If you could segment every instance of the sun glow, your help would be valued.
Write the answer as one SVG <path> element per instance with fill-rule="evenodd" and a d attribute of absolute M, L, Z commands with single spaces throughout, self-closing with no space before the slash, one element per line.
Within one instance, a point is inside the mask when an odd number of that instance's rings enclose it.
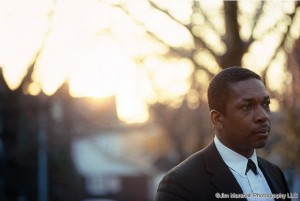
<path fill-rule="evenodd" d="M 102 3 L 94 0 L 58 1 L 53 6 L 51 1 L 44 0 L 38 1 L 39 9 L 36 10 L 37 0 L 31 2 L 17 1 L 3 1 L 1 5 L 0 20 L 4 26 L 0 26 L 0 64 L 3 69 L 4 76 L 10 88 L 14 90 L 18 87 L 28 68 L 34 60 L 37 53 L 40 49 L 34 68 L 33 82 L 27 86 L 24 92 L 36 96 L 41 90 L 49 96 L 55 93 L 58 87 L 67 81 L 70 87 L 70 94 L 75 97 L 93 97 L 102 98 L 110 96 L 116 96 L 117 113 L 122 121 L 133 123 L 147 121 L 149 117 L 147 104 L 138 94 L 136 84 L 136 68 L 129 54 L 134 54 L 130 46 L 139 47 L 139 52 L 145 52 L 135 39 L 140 38 L 143 33 L 133 25 L 120 9 L 115 9 L 107 3 Z M 143 49 L 151 50 L 148 45 Z M 56 8 L 51 14 L 52 7 Z M 154 49 L 158 49 L 152 45 Z"/>
<path fill-rule="evenodd" d="M 21 79 L 26 73 L 28 66 L 30 66 L 43 39 L 47 25 L 47 13 L 50 7 L 50 0 L 39 0 L 41 1 L 31 0 L 27 1 L 17 0 L 12 1 L 6 0 L 8 1 L 1 1 L 0 12 L 0 20 L 1 24 L 0 29 L 0 65 L 3 69 L 4 78 L 11 89 L 15 89 L 20 85 Z"/>
<path fill-rule="evenodd" d="M 83 58 L 76 66 L 76 70 L 72 71 L 69 76 L 70 92 L 73 97 L 80 97 L 84 96 L 101 98 L 111 96 L 116 96 L 117 113 L 120 120 L 130 123 L 141 123 L 147 121 L 149 117 L 147 105 L 139 96 L 136 90 L 137 83 L 136 82 L 136 66 L 131 61 L 125 50 L 117 44 L 110 38 L 102 38 L 92 47 L 90 49 Z"/>
<path fill-rule="evenodd" d="M 4 77 L 10 89 L 17 89 L 29 66 L 35 61 L 34 70 L 32 77 L 33 82 L 29 84 L 25 92 L 37 96 L 41 91 L 50 96 L 65 82 L 69 83 L 71 95 L 75 97 L 87 96 L 101 98 L 115 95 L 118 116 L 123 121 L 134 123 L 146 122 L 149 118 L 148 104 L 158 101 L 164 102 L 178 100 L 189 90 L 191 84 L 189 79 L 193 71 L 193 64 L 187 59 L 172 59 L 160 56 L 167 54 L 169 49 L 168 45 L 175 48 L 179 47 L 186 51 L 190 51 L 194 46 L 193 39 L 189 31 L 179 22 L 187 23 L 191 22 L 192 1 L 153 1 L 174 15 L 174 20 L 156 9 L 151 8 L 148 0 L 142 1 L 130 0 L 126 1 L 112 0 L 101 1 L 95 0 L 62 0 L 58 1 L 44 0 L 2 0 L 0 8 L 0 67 L 2 67 Z M 267 39 L 253 44 L 243 59 L 243 65 L 249 66 L 259 73 L 267 60 L 257 58 L 264 57 L 272 57 L 266 50 L 274 48 L 278 37 L 269 35 Z M 289 75 L 284 73 L 286 82 L 273 82 L 281 79 L 283 70 L 284 63 L 278 61 L 271 66 L 267 78 L 275 90 L 283 90 L 283 84 L 288 85 Z M 203 36 L 216 52 L 220 54 L 224 53 L 226 49 L 213 33 L 204 30 L 209 30 L 205 25 L 205 20 L 198 17 L 201 22 L 201 29 L 194 31 Z M 213 15 L 211 21 L 220 33 L 224 32 L 221 15 L 215 17 L 216 12 L 211 12 L 212 9 L 220 10 L 223 1 L 209 2 L 200 2 L 208 16 Z M 199 49 L 199 54 L 194 55 L 198 63 L 216 74 L 220 69 L 210 54 L 206 51 Z M 201 84 L 208 81 L 203 73 L 197 73 Z M 299 35 L 298 27 L 292 27 L 293 33 Z M 276 60 L 285 60 L 279 55 Z M 125 10 L 121 9 L 118 5 L 124 6 Z"/>
<path fill-rule="evenodd" d="M 126 74 L 130 65 L 126 58 L 122 57 L 123 53 L 119 50 L 117 48 L 113 48 L 112 44 L 108 44 L 108 41 L 99 42 L 98 46 L 93 47 L 83 58 L 77 66 L 75 70 L 70 73 L 69 81 L 70 85 L 70 91 L 72 95 L 76 97 L 81 96 L 104 97 L 114 95 L 121 80 L 121 76 Z"/>

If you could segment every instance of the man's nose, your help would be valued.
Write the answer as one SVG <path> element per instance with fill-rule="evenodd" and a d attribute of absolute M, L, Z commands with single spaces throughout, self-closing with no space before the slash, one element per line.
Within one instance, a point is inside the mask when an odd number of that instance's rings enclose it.
<path fill-rule="evenodd" d="M 266 110 L 266 109 L 261 106 L 259 106 L 256 108 L 255 115 L 255 121 L 260 122 L 264 122 L 269 120 L 270 116 L 269 112 L 267 111 Z"/>

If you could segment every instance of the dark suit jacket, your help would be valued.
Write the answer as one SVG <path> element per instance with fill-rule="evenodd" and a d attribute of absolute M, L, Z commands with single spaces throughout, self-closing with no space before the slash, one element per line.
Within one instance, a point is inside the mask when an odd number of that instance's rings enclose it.
<path fill-rule="evenodd" d="M 230 195 L 230 193 L 243 194 L 242 190 L 232 173 L 221 157 L 213 141 L 212 143 L 202 150 L 194 154 L 168 172 L 159 184 L 155 200 L 158 201 L 222 201 L 230 200 L 235 201 L 246 201 L 246 198 L 237 199 L 228 197 L 230 198 L 217 199 L 215 195 L 217 193 L 222 193 Z M 273 194 L 277 194 L 281 193 L 286 195 L 289 191 L 286 181 L 282 172 L 278 167 L 263 159 L 258 156 L 258 163 L 266 179 Z M 284 200 L 291 200 L 287 198 Z M 280 198 L 275 200 L 281 200 Z"/>

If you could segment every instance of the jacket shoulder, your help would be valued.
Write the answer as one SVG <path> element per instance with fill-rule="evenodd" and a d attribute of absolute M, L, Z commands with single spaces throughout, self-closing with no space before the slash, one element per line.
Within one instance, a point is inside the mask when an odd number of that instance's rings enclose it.
<path fill-rule="evenodd" d="M 197 190 L 196 188 L 203 185 L 198 185 L 202 182 L 206 183 L 208 182 L 203 182 L 208 179 L 205 172 L 204 155 L 203 150 L 197 152 L 192 155 L 170 170 L 164 177 L 161 181 L 157 190 L 156 201 L 183 201 L 199 200 L 194 197 Z"/>
<path fill-rule="evenodd" d="M 259 165 L 263 172 L 268 182 L 269 182 L 276 186 L 276 193 L 289 193 L 289 188 L 285 177 L 281 169 L 276 165 L 260 157 L 258 157 Z"/>
<path fill-rule="evenodd" d="M 260 162 L 261 164 L 263 167 L 263 168 L 267 168 L 269 172 L 270 171 L 280 173 L 282 173 L 281 169 L 276 165 L 263 158 L 259 156 L 258 157 L 259 164 Z"/>
<path fill-rule="evenodd" d="M 199 168 L 203 167 L 204 163 L 203 151 L 199 151 L 190 156 L 180 163 L 170 170 L 168 173 L 174 173 L 183 176 L 187 176 L 191 174 L 197 169 L 199 172 Z"/>

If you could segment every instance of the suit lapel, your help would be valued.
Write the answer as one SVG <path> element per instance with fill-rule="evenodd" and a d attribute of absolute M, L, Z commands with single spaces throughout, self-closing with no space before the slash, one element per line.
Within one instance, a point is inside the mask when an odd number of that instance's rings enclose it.
<path fill-rule="evenodd" d="M 270 174 L 267 170 L 266 164 L 263 163 L 259 157 L 258 158 L 258 165 L 261 170 L 262 171 L 269 186 L 271 191 L 273 194 L 277 194 L 281 192 L 280 189 L 280 188 L 277 184 L 277 182 L 273 179 L 277 178 L 273 175 L 274 176 L 270 175 Z M 279 200 L 281 200 L 280 198 Z"/>
<path fill-rule="evenodd" d="M 205 162 L 206 166 L 206 171 L 213 175 L 212 176 L 211 181 L 214 185 L 219 191 L 219 193 L 224 193 L 229 194 L 231 193 L 242 194 L 243 192 L 241 188 L 230 170 L 226 164 L 221 157 L 213 141 L 206 149 L 204 153 Z M 246 201 L 246 199 L 242 199 L 244 200 Z"/>

